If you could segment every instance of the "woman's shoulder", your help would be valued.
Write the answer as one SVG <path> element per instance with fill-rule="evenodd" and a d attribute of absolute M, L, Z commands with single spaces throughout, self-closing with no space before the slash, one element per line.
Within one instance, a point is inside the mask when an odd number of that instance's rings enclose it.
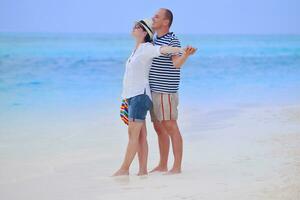
<path fill-rule="evenodd" d="M 152 57 L 152 56 L 157 54 L 158 51 L 159 53 L 160 46 L 154 45 L 155 44 L 148 42 L 144 42 L 146 43 L 143 43 L 139 46 L 141 47 L 140 50 L 140 54 L 145 55 L 143 56 L 150 57 L 148 56 Z"/>
<path fill-rule="evenodd" d="M 153 50 L 158 48 L 162 46 L 156 45 L 153 43 L 149 42 L 146 42 L 142 44 L 143 46 L 141 47 L 145 50 Z"/>
<path fill-rule="evenodd" d="M 146 48 L 149 47 L 153 47 L 154 45 L 155 44 L 148 42 L 146 42 L 141 45 Z"/>

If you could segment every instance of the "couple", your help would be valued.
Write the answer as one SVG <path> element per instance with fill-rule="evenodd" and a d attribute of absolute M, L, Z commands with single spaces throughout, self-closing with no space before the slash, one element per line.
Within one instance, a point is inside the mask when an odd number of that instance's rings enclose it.
<path fill-rule="evenodd" d="M 136 154 L 138 154 L 139 166 L 139 170 L 138 175 L 148 175 L 147 166 L 148 152 L 147 133 L 145 121 L 146 115 L 149 109 L 154 128 L 157 133 L 160 153 L 160 161 L 157 167 L 151 171 L 167 172 L 169 174 L 176 174 L 181 172 L 182 153 L 183 149 L 182 142 L 182 138 L 177 123 L 178 90 L 180 79 L 180 68 L 184 63 L 188 57 L 194 53 L 196 49 L 192 47 L 181 48 L 179 41 L 173 33 L 169 31 L 171 25 L 173 20 L 173 15 L 170 10 L 161 8 L 152 19 L 146 19 L 138 21 L 133 27 L 132 34 L 136 42 L 136 46 L 131 55 L 127 60 L 123 83 L 123 88 L 122 97 L 128 101 L 128 121 L 129 119 L 128 130 L 129 140 L 124 160 L 120 168 L 113 176 L 129 175 L 129 168 Z M 170 141 L 170 137 L 172 143 L 174 162 L 172 169 L 168 171 L 167 167 Z M 154 32 L 156 32 L 156 36 L 153 41 Z"/>

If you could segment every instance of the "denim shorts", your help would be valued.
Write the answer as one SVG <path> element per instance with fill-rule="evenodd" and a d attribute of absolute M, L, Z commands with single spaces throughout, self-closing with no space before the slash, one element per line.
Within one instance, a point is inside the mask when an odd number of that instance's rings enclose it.
<path fill-rule="evenodd" d="M 128 117 L 129 121 L 145 121 L 146 115 L 147 115 L 147 111 L 151 109 L 152 107 L 152 102 L 147 94 L 141 94 L 136 96 L 135 96 L 128 99 Z"/>

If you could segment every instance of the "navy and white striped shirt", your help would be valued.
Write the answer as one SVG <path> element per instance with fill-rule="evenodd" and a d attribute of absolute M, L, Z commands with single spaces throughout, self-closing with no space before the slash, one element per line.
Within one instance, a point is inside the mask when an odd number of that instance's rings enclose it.
<path fill-rule="evenodd" d="M 150 69 L 149 77 L 149 81 L 150 87 L 152 92 L 165 93 L 175 93 L 177 92 L 179 88 L 180 76 L 180 69 L 176 69 L 173 64 L 171 57 L 172 55 L 170 54 L 168 55 L 164 55 L 157 57 L 154 58 Z M 154 44 L 157 45 L 166 45 L 176 47 L 181 47 L 178 39 L 173 32 L 170 32 L 161 37 L 155 37 L 154 40 Z"/>

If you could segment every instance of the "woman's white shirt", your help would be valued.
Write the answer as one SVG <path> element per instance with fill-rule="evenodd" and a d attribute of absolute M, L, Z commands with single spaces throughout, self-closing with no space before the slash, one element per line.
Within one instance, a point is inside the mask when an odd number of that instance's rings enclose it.
<path fill-rule="evenodd" d="M 161 55 L 160 52 L 160 46 L 155 46 L 151 43 L 141 43 L 138 47 L 131 55 L 128 59 L 126 63 L 126 67 L 123 82 L 123 87 L 122 98 L 130 98 L 142 94 L 146 93 L 151 99 L 151 93 L 149 83 L 149 71 L 152 63 L 152 59 Z"/>

